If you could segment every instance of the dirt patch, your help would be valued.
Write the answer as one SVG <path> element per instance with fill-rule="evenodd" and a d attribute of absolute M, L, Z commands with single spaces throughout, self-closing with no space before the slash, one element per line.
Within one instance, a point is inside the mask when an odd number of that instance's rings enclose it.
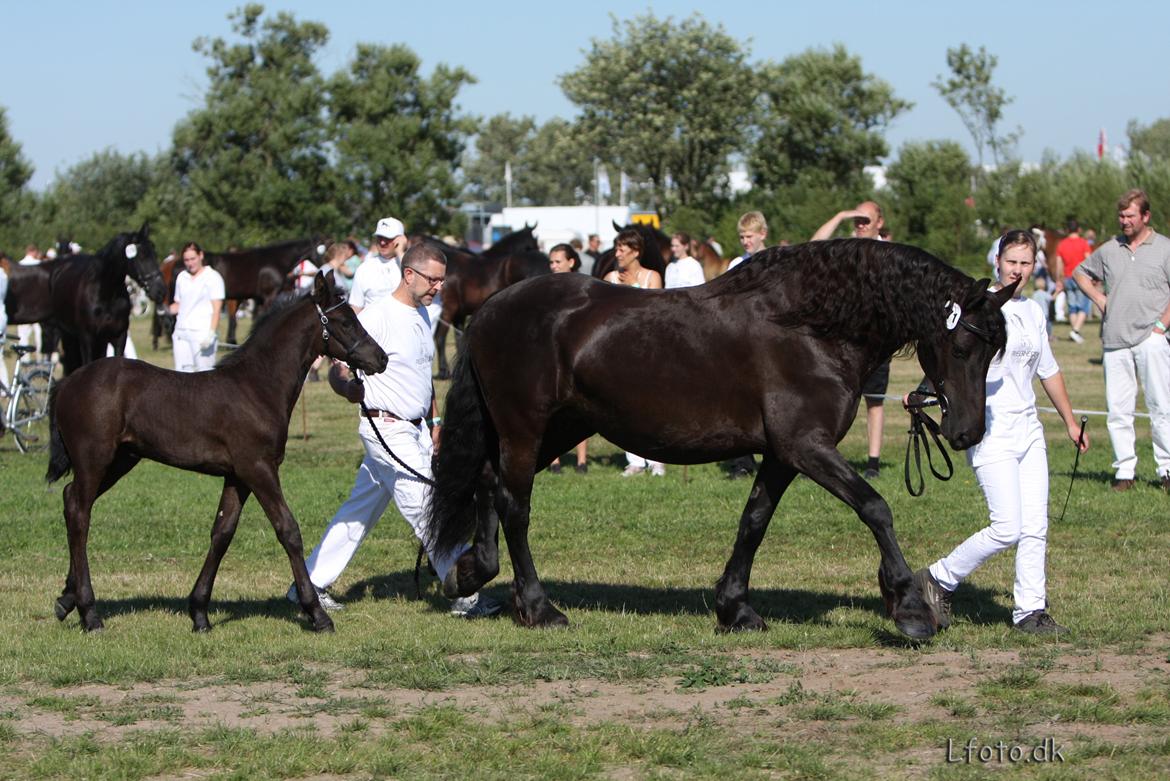
<path fill-rule="evenodd" d="M 735 728 L 767 730 L 784 721 L 787 739 L 813 738 L 835 720 L 894 719 L 899 723 L 946 722 L 955 707 L 969 707 L 966 716 L 978 719 L 990 684 L 1011 688 L 1016 670 L 1022 692 L 1037 686 L 1074 688 L 1090 700 L 1107 698 L 1109 708 L 1142 701 L 1153 689 L 1164 693 L 1170 684 L 1169 637 L 1153 637 L 1134 652 L 1061 650 L 1036 653 L 1011 651 L 923 652 L 865 649 L 760 652 L 727 658 L 729 669 L 741 671 L 740 679 L 706 686 L 676 676 L 619 683 L 590 679 L 505 686 L 465 686 L 441 692 L 369 688 L 356 673 L 333 674 L 308 691 L 277 683 L 213 685 L 190 681 L 113 686 L 88 685 L 56 690 L 38 689 L 0 695 L 0 710 L 18 732 L 54 737 L 89 734 L 99 741 L 119 741 L 131 730 L 181 726 L 188 730 L 222 726 L 246 728 L 265 735 L 292 729 L 331 736 L 360 718 L 375 735 L 388 722 L 429 706 L 449 704 L 488 721 L 548 711 L 578 727 L 612 722 L 637 727 L 671 729 L 701 719 Z M 1061 740 L 1090 739 L 1125 744 L 1155 736 L 1156 725 L 1095 719 L 1066 723 L 1056 710 L 1027 726 Z"/>

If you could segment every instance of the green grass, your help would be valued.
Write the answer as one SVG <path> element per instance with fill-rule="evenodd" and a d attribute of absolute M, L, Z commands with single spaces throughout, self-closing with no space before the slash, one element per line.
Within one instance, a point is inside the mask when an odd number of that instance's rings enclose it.
<path fill-rule="evenodd" d="M 1090 420 L 1091 451 L 1083 457 L 1065 521 L 1056 522 L 1068 483 L 1073 451 L 1049 415 L 1052 514 L 1048 568 L 1051 611 L 1074 632 L 1062 641 L 1021 637 L 1009 631 L 1013 558 L 1010 552 L 989 562 L 956 594 L 954 627 L 923 646 L 905 643 L 883 615 L 875 579 L 878 557 L 872 536 L 848 509 L 806 478 L 797 479 L 784 498 L 753 568 L 751 600 L 771 628 L 763 634 L 715 634 L 712 591 L 731 547 L 748 485 L 727 481 L 715 466 L 669 467 L 665 479 L 618 479 L 617 449 L 594 437 L 589 474 L 537 475 L 530 535 L 535 561 L 550 594 L 573 622 L 569 631 L 533 631 L 500 621 L 464 622 L 449 618 L 432 578 L 416 600 L 412 572 L 417 545 L 392 507 L 334 589 L 348 606 L 336 616 L 337 634 L 317 637 L 283 595 L 291 579 L 287 560 L 260 509 L 250 501 L 217 579 L 208 636 L 192 636 L 185 601 L 206 553 L 220 482 L 148 463 L 135 470 L 95 506 L 89 552 L 104 633 L 83 635 L 74 615 L 58 624 L 51 610 L 68 566 L 59 485 L 44 489 L 44 456 L 20 456 L 9 438 L 0 439 L 0 535 L 0 778 L 145 778 L 191 775 L 221 778 L 353 777 L 492 778 L 707 777 L 764 778 L 966 777 L 984 769 L 944 765 L 941 747 L 948 738 L 1025 743 L 1059 726 L 1073 731 L 1060 778 L 1153 777 L 1170 773 L 1165 727 L 1170 716 L 1170 687 L 1163 673 L 1130 691 L 1061 676 L 1071 662 L 1143 654 L 1155 643 L 1164 669 L 1168 628 L 1165 551 L 1170 548 L 1170 498 L 1146 482 L 1123 496 L 1108 491 L 1111 454 L 1102 418 Z M 354 409 L 316 383 L 294 413 L 282 484 L 309 547 L 348 492 L 360 456 Z M 987 522 L 984 501 L 961 456 L 951 483 L 928 482 L 925 497 L 911 500 L 900 483 L 906 417 L 889 404 L 879 490 L 892 506 L 900 544 L 913 568 L 930 562 Z M 952 653 L 968 664 L 964 692 L 928 694 L 914 717 L 882 692 L 820 691 L 803 684 L 834 651 L 887 654 L 890 691 L 939 654 Z M 1057 348 L 1076 407 L 1103 409 L 1103 390 L 1096 348 L 1059 342 Z M 635 703 L 641 694 L 667 690 L 688 704 L 639 717 L 586 717 L 595 687 L 627 687 Z M 240 687 L 239 716 L 214 729 L 187 725 L 178 697 Z M 456 693 L 486 687 L 513 694 L 509 705 L 459 705 Z M 891 393 L 913 388 L 920 374 L 914 361 L 895 361 Z M 864 462 L 864 424 L 860 420 L 841 447 L 855 467 Z M 526 695 L 542 685 L 573 693 L 552 704 L 527 705 Z M 501 575 L 486 592 L 508 601 L 511 572 L 504 546 Z M 1142 478 L 1152 479 L 1147 426 L 1138 423 Z M 152 354 L 140 322 L 135 339 L 144 357 L 167 365 L 169 353 Z M 277 713 L 292 714 L 294 726 L 273 732 L 260 724 Z M 37 732 L 22 727 L 31 716 L 66 725 Z M 118 700 L 102 699 L 83 687 L 104 686 Z"/>

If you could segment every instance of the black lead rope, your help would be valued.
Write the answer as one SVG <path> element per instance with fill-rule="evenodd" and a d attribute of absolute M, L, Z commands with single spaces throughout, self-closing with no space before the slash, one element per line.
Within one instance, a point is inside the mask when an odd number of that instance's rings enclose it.
<path fill-rule="evenodd" d="M 953 463 L 941 439 L 941 430 L 939 425 L 925 412 L 923 408 L 940 404 L 937 396 L 920 391 L 911 394 L 911 400 L 906 405 L 912 422 L 909 428 L 904 469 L 904 481 L 909 494 L 914 497 L 919 497 L 924 493 L 925 483 L 921 465 L 921 451 L 925 451 L 929 469 L 936 479 L 943 481 L 950 480 L 954 473 Z M 946 465 L 946 474 L 940 472 L 934 465 L 929 439 L 933 439 L 936 447 Z M 918 489 L 914 488 L 911 476 L 911 450 L 918 477 Z M 914 401 L 914 397 L 920 397 L 922 401 Z"/>
<path fill-rule="evenodd" d="M 394 453 L 382 436 L 369 409 L 362 399 L 359 403 L 363 416 L 369 421 L 371 428 L 380 444 L 390 457 L 412 475 L 430 487 L 435 487 L 434 480 L 423 475 L 413 468 Z M 416 592 L 416 599 L 421 599 L 421 566 L 426 547 L 420 543 L 417 555 L 413 576 Z M 363 380 L 351 369 L 351 377 L 360 384 Z"/>
<path fill-rule="evenodd" d="M 1084 440 L 1084 435 L 1086 426 L 1088 419 L 1087 415 L 1082 415 L 1080 422 L 1080 428 L 1076 444 L 1076 452 L 1069 486 L 1065 501 L 1058 522 L 1062 522 L 1071 496 L 1071 492 L 1079 464 L 1079 460 Z"/>

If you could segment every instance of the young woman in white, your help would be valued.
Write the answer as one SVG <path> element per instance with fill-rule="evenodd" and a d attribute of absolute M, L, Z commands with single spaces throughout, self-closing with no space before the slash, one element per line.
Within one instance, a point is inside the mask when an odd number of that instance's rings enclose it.
<path fill-rule="evenodd" d="M 1066 427 L 1068 437 L 1084 451 L 1089 445 L 1073 413 L 1062 375 L 1050 349 L 1046 328 L 1046 315 L 1035 302 L 1022 296 L 1036 264 L 1036 245 L 1030 231 L 1011 230 L 1002 237 L 997 258 L 1000 286 L 1017 283 L 1016 296 L 1002 308 L 1007 322 L 1007 347 L 990 364 L 987 379 L 986 432 L 982 442 L 968 450 L 968 459 L 988 503 L 990 524 L 961 543 L 950 554 L 915 574 L 915 579 L 943 629 L 950 625 L 950 598 L 958 585 L 988 558 L 1016 544 L 1013 622 L 1015 629 L 1032 634 L 1056 634 L 1066 631 L 1047 614 L 1046 579 L 1045 573 L 1049 480 L 1044 432 L 1037 413 L 1033 381 L 1037 376 Z"/>
<path fill-rule="evenodd" d="M 181 372 L 194 372 L 210 370 L 215 364 L 218 326 L 225 294 L 224 280 L 214 269 L 204 264 L 204 254 L 198 244 L 190 241 L 182 250 L 183 271 L 176 278 L 176 290 L 170 313 L 177 315 L 173 341 L 175 369 Z"/>

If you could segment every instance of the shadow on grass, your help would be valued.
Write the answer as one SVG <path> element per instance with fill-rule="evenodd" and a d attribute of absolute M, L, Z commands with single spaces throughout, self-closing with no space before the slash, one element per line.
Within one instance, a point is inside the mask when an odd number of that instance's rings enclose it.
<path fill-rule="evenodd" d="M 588 582 L 548 580 L 544 583 L 556 605 L 568 611 L 587 610 L 643 616 L 689 614 L 714 618 L 714 588 L 649 587 Z M 751 589 L 750 603 L 767 622 L 825 623 L 829 613 L 838 608 L 853 608 L 884 616 L 884 605 L 874 585 L 874 594 L 862 595 L 795 589 Z M 287 600 L 283 592 L 266 599 L 219 600 L 213 596 L 209 611 L 216 616 L 213 627 L 253 618 L 286 616 L 310 629 L 298 605 Z M 367 600 L 416 599 L 413 570 L 405 570 L 352 583 L 344 592 L 334 591 L 343 603 L 357 605 Z M 995 591 L 965 584 L 955 596 L 954 616 L 976 625 L 1009 623 L 1012 611 L 995 602 Z M 187 598 L 150 596 L 103 600 L 98 594 L 97 609 L 103 619 L 150 611 L 173 614 L 175 619 L 189 622 Z M 446 614 L 450 602 L 434 587 L 435 580 L 424 568 L 421 574 L 422 599 L 438 614 Z M 510 583 L 498 582 L 486 587 L 483 592 L 511 606 Z M 885 639 L 877 637 L 884 644 L 905 645 L 906 639 L 890 631 Z M 67 621 L 77 621 L 75 612 Z"/>

